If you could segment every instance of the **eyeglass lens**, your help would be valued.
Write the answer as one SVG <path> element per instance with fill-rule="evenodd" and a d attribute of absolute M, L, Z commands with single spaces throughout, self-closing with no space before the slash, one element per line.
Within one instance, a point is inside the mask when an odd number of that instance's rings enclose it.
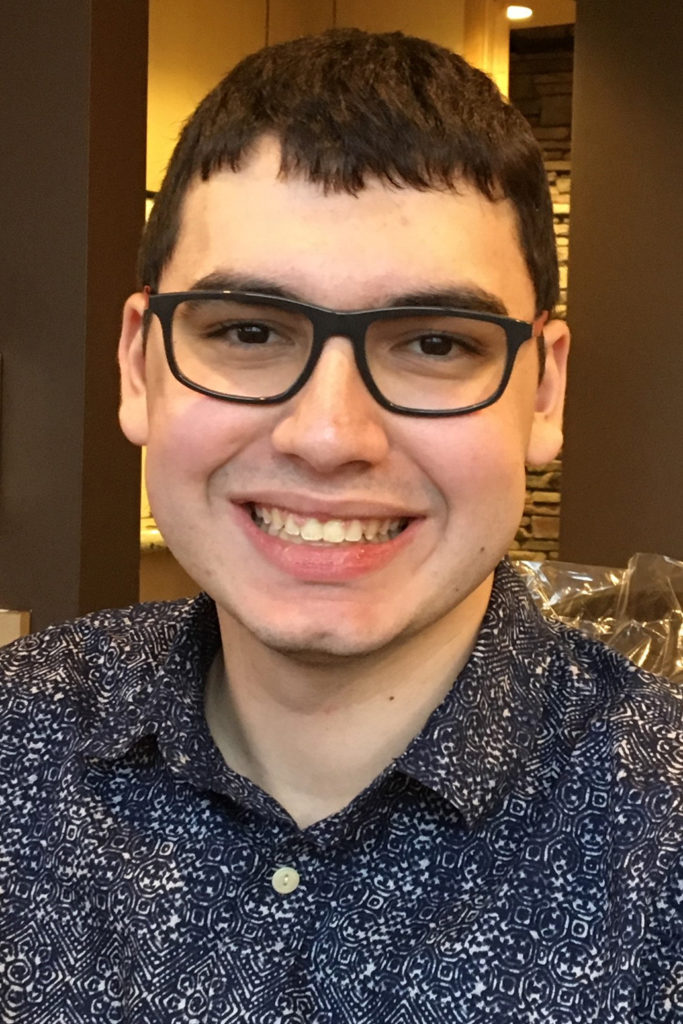
<path fill-rule="evenodd" d="M 415 409 L 459 409 L 488 400 L 499 387 L 505 371 L 507 350 L 506 333 L 501 325 L 441 311 L 400 317 L 384 313 L 366 327 L 365 350 L 369 371 L 381 395 L 394 404 Z M 314 341 L 314 324 L 305 314 L 289 309 L 241 302 L 231 299 L 198 297 L 178 303 L 174 311 L 172 326 L 173 352 L 182 376 L 201 387 L 230 396 L 259 399 L 273 397 L 290 389 L 305 369 Z"/>

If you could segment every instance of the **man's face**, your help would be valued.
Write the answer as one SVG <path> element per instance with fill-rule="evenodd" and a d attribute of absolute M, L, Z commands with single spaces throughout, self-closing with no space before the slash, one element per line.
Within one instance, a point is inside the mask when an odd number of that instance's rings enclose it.
<path fill-rule="evenodd" d="M 537 464 L 554 456 L 559 443 L 557 403 L 562 400 L 562 341 L 539 390 L 536 342 L 522 345 L 507 391 L 495 405 L 468 415 L 433 419 L 396 415 L 377 406 L 358 374 L 348 340 L 330 338 L 315 372 L 301 392 L 284 404 L 267 407 L 240 405 L 195 393 L 175 380 L 166 365 L 158 321 L 153 319 L 144 357 L 139 330 L 142 296 L 133 296 L 127 305 L 121 349 L 123 379 L 122 426 L 132 441 L 147 444 L 147 482 L 153 512 L 170 548 L 187 571 L 217 602 L 222 621 L 275 649 L 335 655 L 361 654 L 381 649 L 440 624 L 456 630 L 461 609 L 478 594 L 483 614 L 492 570 L 511 544 L 523 508 L 526 458 Z M 508 201 L 492 203 L 462 183 L 454 192 L 393 189 L 372 181 L 357 196 L 329 193 L 298 178 L 278 179 L 279 148 L 266 138 L 240 172 L 224 170 L 189 188 L 177 246 L 160 284 L 160 292 L 188 290 L 206 278 L 259 292 L 275 287 L 307 303 L 343 310 L 388 306 L 400 295 L 472 289 L 496 298 L 512 318 L 534 321 L 534 295 Z M 255 508 L 272 518 L 292 516 L 314 536 L 334 519 L 333 534 L 349 538 L 338 543 L 270 535 L 254 521 Z"/>

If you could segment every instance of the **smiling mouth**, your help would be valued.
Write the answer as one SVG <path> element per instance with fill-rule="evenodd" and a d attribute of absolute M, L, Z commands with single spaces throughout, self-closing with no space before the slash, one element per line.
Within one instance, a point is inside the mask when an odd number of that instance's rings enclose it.
<path fill-rule="evenodd" d="M 335 518 L 320 520 L 314 517 L 300 516 L 286 509 L 250 504 L 248 507 L 253 521 L 264 533 L 291 542 L 330 545 L 345 543 L 364 543 L 381 544 L 392 540 L 405 530 L 411 520 L 407 518 L 364 519 L 356 518 L 347 519 Z"/>

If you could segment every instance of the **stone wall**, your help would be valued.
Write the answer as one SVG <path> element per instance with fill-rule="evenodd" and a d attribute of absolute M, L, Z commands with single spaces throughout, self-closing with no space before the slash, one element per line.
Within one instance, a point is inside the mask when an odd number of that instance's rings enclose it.
<path fill-rule="evenodd" d="M 558 559 L 560 514 L 561 462 L 558 458 L 540 470 L 527 470 L 527 492 L 524 512 L 510 557 L 534 560 Z"/>
<path fill-rule="evenodd" d="M 566 316 L 571 176 L 571 123 L 573 48 L 573 25 L 548 28 L 514 30 L 511 34 L 510 79 L 510 98 L 530 123 L 543 152 L 553 201 L 555 229 L 560 269 L 560 298 L 556 310 L 558 317 Z M 527 474 L 527 496 L 523 518 L 510 554 L 512 558 L 522 558 L 534 560 L 556 559 L 558 555 L 561 497 L 561 459 L 557 460 L 540 470 L 529 470 Z"/>

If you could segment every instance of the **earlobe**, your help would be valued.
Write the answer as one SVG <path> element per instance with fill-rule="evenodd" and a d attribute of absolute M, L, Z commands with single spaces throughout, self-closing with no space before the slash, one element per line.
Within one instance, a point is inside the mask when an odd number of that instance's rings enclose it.
<path fill-rule="evenodd" d="M 537 388 L 534 415 L 527 451 L 527 464 L 532 467 L 543 466 L 556 457 L 561 448 L 563 439 L 562 426 L 570 336 L 567 324 L 559 320 L 551 320 L 544 326 L 543 333 L 546 354 L 544 374 Z"/>
<path fill-rule="evenodd" d="M 121 333 L 118 350 L 118 359 L 121 382 L 121 396 L 119 410 L 119 420 L 122 431 L 131 442 L 137 445 L 147 444 L 148 425 L 145 350 L 143 334 L 143 318 L 146 307 L 146 296 L 141 293 L 136 293 L 129 297 L 124 306 Z"/>

